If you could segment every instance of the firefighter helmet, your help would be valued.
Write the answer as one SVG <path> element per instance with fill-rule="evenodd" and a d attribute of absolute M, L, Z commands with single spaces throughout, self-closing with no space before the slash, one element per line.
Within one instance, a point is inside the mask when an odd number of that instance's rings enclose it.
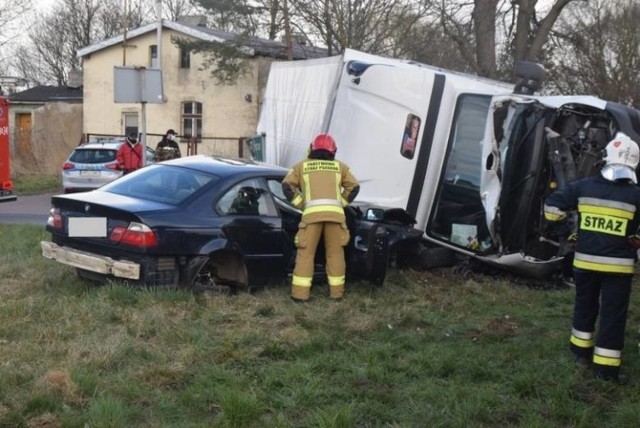
<path fill-rule="evenodd" d="M 610 141 L 605 148 L 604 159 L 605 164 L 601 171 L 602 176 L 606 179 L 612 181 L 623 179 L 631 180 L 633 183 L 637 183 L 636 169 L 640 159 L 640 150 L 637 144 L 628 136 L 622 132 L 618 132 L 613 140 Z"/>
<path fill-rule="evenodd" d="M 335 156 L 337 149 L 335 141 L 331 135 L 325 133 L 321 133 L 316 136 L 311 145 L 311 151 L 318 150 L 325 150 L 329 152 Z"/>

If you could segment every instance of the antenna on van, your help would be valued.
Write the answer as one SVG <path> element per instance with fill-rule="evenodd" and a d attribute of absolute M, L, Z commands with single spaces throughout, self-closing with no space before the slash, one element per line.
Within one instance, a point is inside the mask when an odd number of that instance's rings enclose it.
<path fill-rule="evenodd" d="M 514 93 L 518 94 L 531 95 L 539 90 L 546 76 L 546 71 L 542 65 L 538 63 L 529 61 L 518 61 L 515 66 L 515 82 Z"/>

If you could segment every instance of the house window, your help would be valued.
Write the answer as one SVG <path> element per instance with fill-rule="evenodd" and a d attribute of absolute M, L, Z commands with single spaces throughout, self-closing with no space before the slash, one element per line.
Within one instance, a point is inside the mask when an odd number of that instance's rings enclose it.
<path fill-rule="evenodd" d="M 150 45 L 149 48 L 149 60 L 148 65 L 149 63 L 149 68 L 157 69 L 158 68 L 158 54 L 157 45 Z"/>
<path fill-rule="evenodd" d="M 131 135 L 133 133 L 137 135 L 139 132 L 138 117 L 138 113 L 123 113 L 124 135 L 127 136 Z"/>
<path fill-rule="evenodd" d="M 195 138 L 199 141 L 202 137 L 202 103 L 193 101 L 191 101 L 182 103 L 182 135 L 186 138 Z"/>
<path fill-rule="evenodd" d="M 190 52 L 189 50 L 182 47 L 180 49 L 180 68 L 183 69 L 189 69 L 190 67 Z"/>

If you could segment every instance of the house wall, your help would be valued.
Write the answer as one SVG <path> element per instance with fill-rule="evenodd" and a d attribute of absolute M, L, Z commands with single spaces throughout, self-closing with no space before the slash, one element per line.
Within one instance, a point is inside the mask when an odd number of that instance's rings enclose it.
<path fill-rule="evenodd" d="M 27 104 L 10 104 L 9 118 L 12 171 L 12 175 L 35 174 L 61 174 L 61 167 L 75 146 L 79 144 L 82 137 L 82 119 L 83 109 L 81 103 L 54 102 Z M 20 129 L 18 119 L 21 114 L 31 114 L 31 127 L 30 132 Z"/>
<path fill-rule="evenodd" d="M 259 84 L 264 84 L 268 70 L 268 60 L 263 58 L 252 59 L 250 72 L 240 78 L 234 86 L 218 86 L 208 70 L 200 70 L 203 60 L 201 55 L 191 55 L 191 68 L 180 69 L 179 49 L 171 43 L 171 37 L 178 33 L 165 28 L 162 34 L 162 64 L 163 80 L 166 102 L 162 104 L 146 104 L 146 120 L 147 144 L 153 148 L 167 129 L 172 128 L 182 135 L 181 107 L 183 102 L 193 101 L 202 103 L 203 141 L 197 146 L 198 153 L 238 156 L 238 138 L 254 135 L 257 123 L 260 93 Z M 94 52 L 84 58 L 84 133 L 124 135 L 124 114 L 128 112 L 138 113 L 139 125 L 141 129 L 141 104 L 114 104 L 114 66 L 123 66 L 123 45 L 116 45 Z M 126 66 L 139 66 L 150 67 L 149 46 L 157 44 L 157 32 L 151 32 L 127 41 Z M 181 141 L 182 152 L 187 153 L 186 143 Z M 245 99 L 247 95 L 251 95 L 251 102 Z"/>

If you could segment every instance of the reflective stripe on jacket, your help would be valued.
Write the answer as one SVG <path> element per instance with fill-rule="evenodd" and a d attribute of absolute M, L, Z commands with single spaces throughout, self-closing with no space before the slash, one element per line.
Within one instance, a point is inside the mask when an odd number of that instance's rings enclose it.
<path fill-rule="evenodd" d="M 636 249 L 628 242 L 628 237 L 637 233 L 639 223 L 640 203 L 640 188 L 626 182 L 611 182 L 598 175 L 573 182 L 553 193 L 546 200 L 544 206 L 545 219 L 552 222 L 565 219 L 568 211 L 578 209 L 578 237 L 574 262 L 574 267 L 585 270 L 622 274 L 633 274 L 635 262 L 637 258 Z"/>
<path fill-rule="evenodd" d="M 349 194 L 359 184 L 347 165 L 337 160 L 307 159 L 293 166 L 283 181 L 298 192 L 291 202 L 303 210 L 303 220 L 307 223 L 327 221 L 343 223 L 345 219 L 343 207 L 347 205 Z"/>

